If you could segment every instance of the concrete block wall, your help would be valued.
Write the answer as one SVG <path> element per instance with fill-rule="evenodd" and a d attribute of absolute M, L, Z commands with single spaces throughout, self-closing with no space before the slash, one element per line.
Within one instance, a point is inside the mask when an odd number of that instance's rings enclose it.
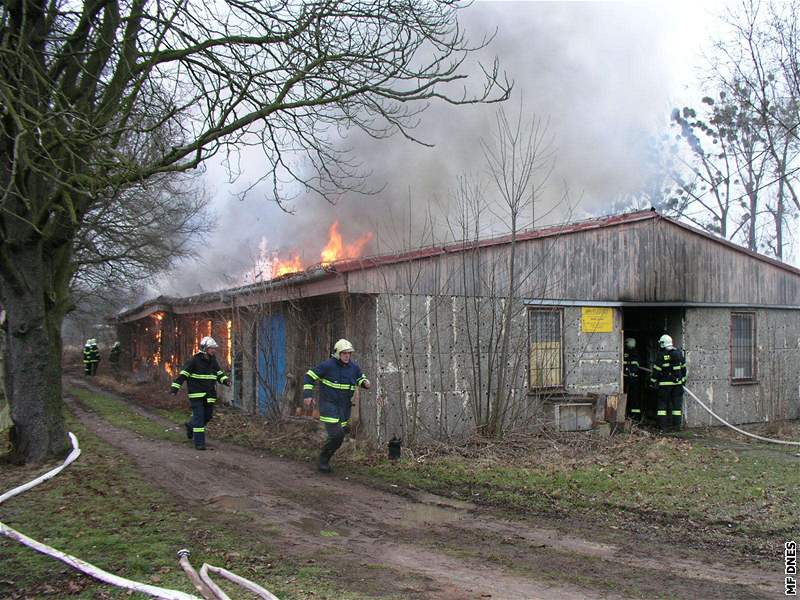
<path fill-rule="evenodd" d="M 622 317 L 620 309 L 612 309 L 613 319 L 612 331 L 608 333 L 587 333 L 582 331 L 581 321 L 582 307 L 565 307 L 563 325 L 565 384 L 566 391 L 577 394 L 619 394 L 622 377 Z"/>
<path fill-rule="evenodd" d="M 490 363 L 500 357 L 495 347 L 501 322 L 503 300 L 490 298 L 468 298 L 439 295 L 382 294 L 377 297 L 375 316 L 376 345 L 375 412 L 373 435 L 381 442 L 396 435 L 415 440 L 461 438 L 475 432 L 476 400 L 485 404 L 486 389 L 493 388 L 498 369 Z M 507 419 L 519 425 L 531 416 L 531 405 L 537 403 L 527 396 L 527 325 L 525 307 L 518 303 L 512 309 L 512 338 L 509 356 L 509 371 L 511 379 L 506 386 L 512 396 Z"/>
<path fill-rule="evenodd" d="M 687 386 L 716 413 L 733 424 L 800 418 L 800 310 L 760 309 L 754 311 L 756 322 L 756 381 L 752 383 L 732 383 L 730 377 L 731 308 L 687 308 L 684 326 L 684 348 L 687 356 L 688 374 Z M 686 394 L 685 405 L 686 424 L 690 427 L 720 424 Z"/>

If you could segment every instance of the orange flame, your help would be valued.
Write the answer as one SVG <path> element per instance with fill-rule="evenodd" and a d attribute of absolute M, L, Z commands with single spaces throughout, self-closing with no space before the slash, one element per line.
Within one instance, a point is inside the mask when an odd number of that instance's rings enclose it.
<path fill-rule="evenodd" d="M 271 271 L 272 278 L 280 276 L 289 273 L 299 272 L 303 270 L 303 265 L 299 255 L 296 253 L 293 257 L 287 260 L 281 260 L 276 257 L 273 260 Z"/>
<path fill-rule="evenodd" d="M 337 260 L 359 257 L 367 243 L 374 237 L 370 231 L 360 237 L 354 242 L 350 244 L 344 243 L 338 229 L 339 224 L 336 220 L 331 226 L 329 230 L 329 239 L 327 244 L 320 253 L 322 265 L 329 264 Z"/>
<path fill-rule="evenodd" d="M 254 265 L 252 273 L 244 276 L 244 281 L 266 281 L 287 274 L 300 272 L 304 270 L 305 266 L 298 252 L 291 253 L 289 257 L 281 257 L 275 252 L 269 249 L 267 239 L 262 237 L 259 246 L 259 252 Z M 338 260 L 360 257 L 365 246 L 374 237 L 371 232 L 366 233 L 350 244 L 345 243 L 339 231 L 339 224 L 337 220 L 329 227 L 329 239 L 320 254 L 322 264 L 326 265 Z"/>
<path fill-rule="evenodd" d="M 160 324 L 161 319 L 163 319 L 163 314 L 158 313 L 156 317 L 158 321 L 158 325 L 155 334 L 156 349 L 153 358 L 153 365 L 158 366 L 161 361 L 161 354 L 162 332 Z"/>
<path fill-rule="evenodd" d="M 227 319 L 227 360 L 229 368 L 232 364 L 232 321 Z"/>

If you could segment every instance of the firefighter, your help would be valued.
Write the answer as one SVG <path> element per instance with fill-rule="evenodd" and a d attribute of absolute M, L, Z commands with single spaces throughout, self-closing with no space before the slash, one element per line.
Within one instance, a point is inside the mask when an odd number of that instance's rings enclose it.
<path fill-rule="evenodd" d="M 111 366 L 115 373 L 119 370 L 120 357 L 121 353 L 121 346 L 119 341 L 116 341 L 112 347 L 109 353 L 109 362 Z"/>
<path fill-rule="evenodd" d="M 659 427 L 662 431 L 680 429 L 682 422 L 683 390 L 687 372 L 684 351 L 674 346 L 671 336 L 664 334 L 658 340 L 660 350 L 652 367 L 651 383 L 657 388 L 657 419 Z"/>
<path fill-rule="evenodd" d="M 91 338 L 86 341 L 83 351 L 83 355 L 84 371 L 86 376 L 93 376 L 96 374 L 100 357 L 96 339 Z"/>
<path fill-rule="evenodd" d="M 627 395 L 627 411 L 628 415 L 632 420 L 641 421 L 642 417 L 640 384 L 639 373 L 640 361 L 635 338 L 626 338 L 624 342 L 625 346 L 623 358 L 623 375 L 624 391 Z"/>
<path fill-rule="evenodd" d="M 332 471 L 329 461 L 341 445 L 350 428 L 351 400 L 357 385 L 369 390 L 370 383 L 357 364 L 352 361 L 353 346 L 347 339 L 340 339 L 335 343 L 332 356 L 307 372 L 304 379 L 303 392 L 304 402 L 307 408 L 312 407 L 314 386 L 319 382 L 319 407 L 320 421 L 325 427 L 327 438 L 319 457 L 318 470 L 328 474 Z"/>
<path fill-rule="evenodd" d="M 200 351 L 196 354 L 184 365 L 179 374 L 171 386 L 171 393 L 177 394 L 185 380 L 187 384 L 187 393 L 192 409 L 191 420 L 185 423 L 187 439 L 193 440 L 196 450 L 205 450 L 205 426 L 212 419 L 214 407 L 217 398 L 216 389 L 216 382 L 230 386 L 229 378 L 220 367 L 215 356 L 218 345 L 212 337 L 204 337 L 200 343 Z"/>
<path fill-rule="evenodd" d="M 83 348 L 83 356 L 84 372 L 85 376 L 91 376 L 91 364 L 90 360 L 91 350 L 91 339 L 87 339 Z"/>

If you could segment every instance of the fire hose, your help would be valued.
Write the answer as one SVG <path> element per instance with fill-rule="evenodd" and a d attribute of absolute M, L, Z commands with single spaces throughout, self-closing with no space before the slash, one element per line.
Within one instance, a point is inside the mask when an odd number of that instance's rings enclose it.
<path fill-rule="evenodd" d="M 202 600 L 196 596 L 179 591 L 155 586 L 135 581 L 115 575 L 78 558 L 67 554 L 33 539 L 0 522 L 0 534 L 15 540 L 41 553 L 61 561 L 84 574 L 103 582 L 125 589 L 146 594 L 152 597 L 170 600 Z M 231 600 L 213 581 L 207 573 L 211 571 L 237 584 L 265 600 L 278 600 L 276 596 L 260 586 L 227 570 L 203 563 L 199 576 L 188 561 L 189 551 L 182 548 L 178 553 L 179 562 L 197 590 L 207 600 Z M 29 482 L 12 489 L 0 495 L 0 503 L 54 477 L 80 456 L 81 452 L 76 435 L 68 433 L 73 449 L 62 464 Z"/>
<path fill-rule="evenodd" d="M 693 391 L 683 384 L 683 389 L 708 413 L 724 425 L 737 432 L 746 436 L 766 442 L 795 446 L 800 446 L 800 442 L 774 439 L 762 436 L 748 432 L 731 424 L 715 413 L 692 392 Z M 648 368 L 639 366 L 639 369 L 648 372 L 652 372 L 652 370 Z"/>

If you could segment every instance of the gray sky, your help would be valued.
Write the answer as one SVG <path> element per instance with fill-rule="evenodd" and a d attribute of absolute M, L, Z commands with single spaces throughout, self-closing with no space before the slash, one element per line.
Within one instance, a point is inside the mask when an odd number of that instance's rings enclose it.
<path fill-rule="evenodd" d="M 714 16 L 724 10 L 724 2 L 478 2 L 462 12 L 462 22 L 474 39 L 497 28 L 497 38 L 479 57 L 487 63 L 496 55 L 516 86 L 505 110 L 514 116 L 522 105 L 524 114 L 547 119 L 557 159 L 543 207 L 555 205 L 567 183 L 573 199 L 581 199 L 572 215 L 573 219 L 606 212 L 618 195 L 638 189 L 643 175 L 643 148 L 650 136 L 666 130 L 671 108 L 699 100 L 694 74 L 702 62 L 702 50 L 717 26 Z M 388 229 L 411 213 L 418 222 L 431 202 L 446 199 L 462 173 L 479 174 L 485 167 L 478 143 L 493 133 L 496 105 L 458 107 L 441 104 L 430 107 L 416 133 L 436 147 L 427 149 L 398 137 L 377 142 L 354 133 L 347 141 L 372 172 L 373 186 L 385 188 L 375 196 L 346 195 L 333 206 L 315 197 L 302 197 L 293 202 L 294 215 L 286 214 L 255 190 L 243 201 L 235 195 L 258 177 L 261 161 L 255 151 L 242 155 L 243 174 L 235 184 L 226 184 L 227 176 L 221 165 L 210 164 L 205 179 L 218 225 L 209 250 L 200 260 L 183 265 L 167 279 L 160 293 L 189 294 L 239 283 L 253 265 L 262 244 L 284 256 L 297 252 L 307 264 L 317 262 L 332 221 L 339 220 L 344 241 L 352 241 L 369 230 L 375 233 L 367 254 L 398 245 Z M 566 210 L 557 208 L 550 220 L 566 219 Z"/>

